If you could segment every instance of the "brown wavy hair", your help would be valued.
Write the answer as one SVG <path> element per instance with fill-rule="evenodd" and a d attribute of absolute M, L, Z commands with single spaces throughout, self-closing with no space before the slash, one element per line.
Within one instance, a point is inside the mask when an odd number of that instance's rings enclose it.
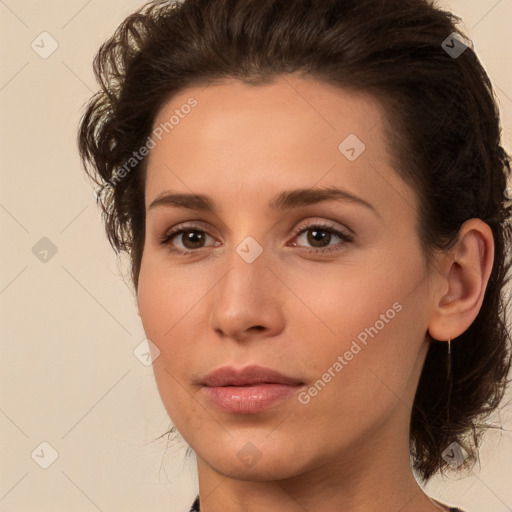
<path fill-rule="evenodd" d="M 511 364 L 510 335 L 506 321 L 505 283 L 510 279 L 511 202 L 505 191 L 510 173 L 510 158 L 501 145 L 501 127 L 494 89 L 467 36 L 457 27 L 461 19 L 425 0 L 186 0 L 182 2 L 151 1 L 126 18 L 111 37 L 101 46 L 94 60 L 94 71 L 101 88 L 89 101 L 79 127 L 79 151 L 87 173 L 100 188 L 98 199 L 108 239 L 117 254 L 128 253 L 131 263 L 131 281 L 136 292 L 145 237 L 145 212 L 144 197 L 146 157 L 136 161 L 129 172 L 119 173 L 136 150 L 144 146 L 158 112 L 173 95 L 190 86 L 230 78 L 257 85 L 287 73 L 298 72 L 336 86 L 373 95 L 386 108 L 385 130 L 397 172 L 417 193 L 420 203 L 418 234 L 429 267 L 437 250 L 446 251 L 456 242 L 460 226 L 469 218 L 479 218 L 491 226 L 495 247 L 494 263 L 481 308 L 472 325 L 452 343 L 452 361 L 450 367 L 445 343 L 431 343 L 421 375 L 411 415 L 410 445 L 413 467 L 423 481 L 448 467 L 442 452 L 455 440 L 469 453 L 463 468 L 478 458 L 478 447 L 485 428 L 494 426 L 484 422 L 502 401 Z M 459 56 L 450 55 L 441 44 L 453 33 L 468 46 Z M 448 38 L 450 48 L 456 43 Z"/>

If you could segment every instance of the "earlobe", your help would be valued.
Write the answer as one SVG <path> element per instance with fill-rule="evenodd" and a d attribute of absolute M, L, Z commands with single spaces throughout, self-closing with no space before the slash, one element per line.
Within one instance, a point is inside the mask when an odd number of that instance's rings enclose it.
<path fill-rule="evenodd" d="M 438 268 L 440 278 L 436 281 L 437 291 L 434 295 L 434 311 L 429 323 L 428 331 L 432 338 L 439 340 L 453 339 L 466 331 L 473 322 L 480 310 L 492 268 L 494 257 L 494 242 L 491 228 L 481 220 L 476 218 L 467 220 L 460 228 L 458 240 L 445 259 L 442 268 Z"/>

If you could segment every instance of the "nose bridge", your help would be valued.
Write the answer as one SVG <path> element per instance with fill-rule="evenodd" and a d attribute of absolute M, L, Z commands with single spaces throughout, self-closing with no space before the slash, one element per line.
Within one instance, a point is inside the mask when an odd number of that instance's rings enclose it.
<path fill-rule="evenodd" d="M 242 338 L 246 330 L 256 326 L 263 327 L 274 332 L 279 322 L 280 314 L 278 304 L 275 303 L 275 277 L 268 267 L 270 266 L 271 254 L 255 238 L 241 234 L 242 241 L 237 244 L 233 244 L 228 254 L 224 255 L 225 271 L 224 276 L 218 283 L 213 295 L 211 307 L 211 327 L 233 338 Z"/>
<path fill-rule="evenodd" d="M 223 280 L 223 295 L 232 294 L 238 295 L 249 294 L 249 297 L 239 297 L 245 301 L 249 298 L 255 299 L 260 292 L 266 289 L 262 286 L 267 280 L 266 274 L 270 273 L 267 267 L 269 263 L 269 252 L 253 236 L 246 236 L 237 244 L 233 244 L 226 257 L 227 274 Z"/>
<path fill-rule="evenodd" d="M 231 213 L 232 224 L 231 235 L 227 241 L 228 245 L 228 251 L 225 256 L 227 265 L 233 270 L 229 273 L 242 273 L 242 278 L 245 272 L 248 280 L 252 279 L 255 275 L 261 274 L 265 269 L 265 264 L 268 260 L 268 251 L 265 238 L 266 232 L 261 220 L 261 213 L 253 208 L 255 206 L 254 202 L 243 204 L 243 199 L 241 193 L 236 202 L 235 209 Z M 240 275 L 236 277 L 239 279 Z"/>

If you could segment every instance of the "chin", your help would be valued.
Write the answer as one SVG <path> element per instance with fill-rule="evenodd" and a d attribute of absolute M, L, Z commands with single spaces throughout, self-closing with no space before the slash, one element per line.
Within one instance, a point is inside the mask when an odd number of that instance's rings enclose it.
<path fill-rule="evenodd" d="M 222 475 L 241 480 L 254 481 L 267 481 L 291 478 L 299 475 L 305 471 L 305 460 L 295 445 L 286 448 L 278 442 L 269 444 L 268 439 L 260 443 L 256 440 L 251 441 L 246 438 L 242 441 L 230 438 L 226 444 L 219 444 L 220 450 L 211 451 L 207 449 L 196 452 L 197 456 Z M 263 440 L 268 432 L 262 435 Z"/>
<path fill-rule="evenodd" d="M 302 472 L 301 468 L 290 465 L 290 461 L 285 459 L 275 460 L 267 460 L 265 463 L 261 458 L 253 467 L 248 467 L 238 461 L 223 461 L 213 460 L 206 462 L 219 473 L 227 477 L 244 481 L 272 481 L 292 478 L 301 474 Z"/>

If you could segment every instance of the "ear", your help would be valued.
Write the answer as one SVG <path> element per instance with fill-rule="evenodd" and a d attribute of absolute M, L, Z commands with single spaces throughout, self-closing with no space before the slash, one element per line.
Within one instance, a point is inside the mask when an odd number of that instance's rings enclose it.
<path fill-rule="evenodd" d="M 139 317 L 140 317 L 140 313 L 139 308 L 138 301 L 136 301 L 135 306 L 136 306 L 136 310 Z"/>
<path fill-rule="evenodd" d="M 452 340 L 467 330 L 476 317 L 481 307 L 494 260 L 494 241 L 491 228 L 482 220 L 474 218 L 467 221 L 460 228 L 457 242 L 451 250 L 441 258 L 437 266 L 438 274 L 434 280 L 433 308 L 428 327 L 429 334 L 436 340 Z"/>

